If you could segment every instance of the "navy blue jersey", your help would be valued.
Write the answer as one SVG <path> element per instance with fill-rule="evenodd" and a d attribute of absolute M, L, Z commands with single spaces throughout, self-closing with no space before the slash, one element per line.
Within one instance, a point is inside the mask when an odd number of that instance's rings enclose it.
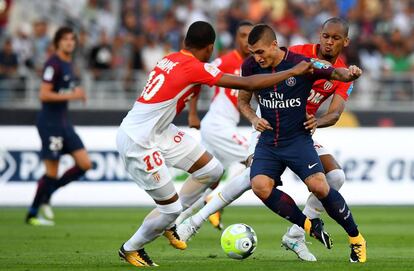
<path fill-rule="evenodd" d="M 314 68 L 314 73 L 300 76 L 291 77 L 280 83 L 271 87 L 255 91 L 255 95 L 259 104 L 261 113 L 261 117 L 267 120 L 273 128 L 273 130 L 267 130 L 260 135 L 259 144 L 263 144 L 277 146 L 283 146 L 291 143 L 294 138 L 305 135 L 311 137 L 309 131 L 305 129 L 303 124 L 306 119 L 306 103 L 313 84 L 318 79 L 329 79 L 334 69 L 334 68 L 324 65 L 319 68 Z M 248 57 L 244 62 L 242 66 L 242 75 L 247 76 L 255 74 L 262 74 L 278 72 L 290 69 L 303 60 L 310 61 L 311 59 L 299 54 L 294 53 L 289 51 L 285 48 L 280 48 L 285 51 L 284 59 L 275 67 L 263 68 L 255 61 L 253 56 Z"/>
<path fill-rule="evenodd" d="M 53 91 L 57 93 L 62 93 L 72 91 L 75 86 L 74 79 L 74 75 L 72 67 L 72 63 L 60 59 L 57 55 L 52 55 L 47 61 L 44 66 L 42 78 L 43 82 L 53 84 Z M 42 107 L 41 111 L 39 115 L 39 121 L 38 125 L 46 124 L 61 125 L 66 126 L 68 121 L 67 111 L 68 109 L 68 101 L 62 102 L 42 102 Z"/>

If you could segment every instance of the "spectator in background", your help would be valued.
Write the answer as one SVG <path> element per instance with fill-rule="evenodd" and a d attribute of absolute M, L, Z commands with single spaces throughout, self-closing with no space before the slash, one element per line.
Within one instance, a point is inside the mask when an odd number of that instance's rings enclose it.
<path fill-rule="evenodd" d="M 142 50 L 142 58 L 145 72 L 148 73 L 156 66 L 157 62 L 163 58 L 166 55 L 163 48 L 160 43 L 161 42 L 158 42 L 155 36 L 150 34 L 151 35 L 147 35 L 146 39 L 146 43 Z"/>
<path fill-rule="evenodd" d="M 89 57 L 89 67 L 91 68 L 94 78 L 98 80 L 108 80 L 110 76 L 110 71 L 112 60 L 112 49 L 107 34 L 103 29 L 100 34 L 100 38 L 99 43 L 92 48 Z"/>
<path fill-rule="evenodd" d="M 34 21 L 33 26 L 33 35 L 32 40 L 33 56 L 32 60 L 33 62 L 35 71 L 37 74 L 41 74 L 44 62 L 46 61 L 46 57 L 47 49 L 50 44 L 50 39 L 47 33 L 48 29 L 48 24 L 46 19 L 39 19 Z"/>
<path fill-rule="evenodd" d="M 0 98 L 2 97 L 13 96 L 13 92 L 16 90 L 18 77 L 17 75 L 18 61 L 16 53 L 13 52 L 11 39 L 7 38 L 4 42 L 3 46 L 0 52 Z"/>
<path fill-rule="evenodd" d="M 0 39 L 5 31 L 8 21 L 9 12 L 12 2 L 12 0 L 0 0 Z"/>

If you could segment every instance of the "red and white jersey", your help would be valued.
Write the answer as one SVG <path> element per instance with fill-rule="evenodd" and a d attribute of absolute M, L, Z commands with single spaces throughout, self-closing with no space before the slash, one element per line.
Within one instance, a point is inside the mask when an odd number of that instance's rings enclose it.
<path fill-rule="evenodd" d="M 331 81 L 323 79 L 316 81 L 313 85 L 307 101 L 307 106 L 306 108 L 308 113 L 315 115 L 317 111 L 320 106 L 327 98 L 333 94 L 339 95 L 346 101 L 352 91 L 353 87 L 353 83 L 349 82 Z M 290 51 L 312 58 L 318 58 L 317 54 L 320 44 L 306 44 L 304 45 L 298 45 L 289 47 Z M 335 67 L 342 67 L 346 68 L 347 66 L 343 59 L 339 56 L 336 61 L 332 66 Z"/>
<path fill-rule="evenodd" d="M 158 62 L 156 66 L 149 75 L 147 83 L 140 96 L 135 103 L 133 107 L 121 123 L 120 128 L 127 133 L 127 135 L 137 143 L 144 147 L 153 147 L 157 142 L 157 136 L 167 128 L 177 114 L 183 110 L 187 101 L 194 95 L 200 91 L 200 84 L 206 84 L 211 86 L 217 83 L 223 74 L 217 67 L 209 63 L 203 63 L 193 56 L 189 51 L 183 50 L 179 52 L 168 55 Z"/>
<path fill-rule="evenodd" d="M 213 124 L 217 124 L 232 125 L 237 126 L 240 120 L 240 114 L 237 107 L 238 90 L 220 87 L 216 87 L 214 96 L 211 103 L 209 110 L 203 120 L 203 125 Z M 240 76 L 241 66 L 243 62 L 243 59 L 236 49 L 214 60 L 212 64 L 218 67 L 223 72 Z"/>

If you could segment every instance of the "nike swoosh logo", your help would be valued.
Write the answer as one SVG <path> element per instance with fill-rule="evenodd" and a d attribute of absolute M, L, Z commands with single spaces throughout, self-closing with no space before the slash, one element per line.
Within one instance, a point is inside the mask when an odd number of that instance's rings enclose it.
<path fill-rule="evenodd" d="M 308 165 L 308 169 L 311 169 L 319 163 L 315 163 L 311 165 Z"/>
<path fill-rule="evenodd" d="M 345 203 L 342 209 L 339 209 L 339 212 L 342 213 L 345 211 L 346 205 Z"/>

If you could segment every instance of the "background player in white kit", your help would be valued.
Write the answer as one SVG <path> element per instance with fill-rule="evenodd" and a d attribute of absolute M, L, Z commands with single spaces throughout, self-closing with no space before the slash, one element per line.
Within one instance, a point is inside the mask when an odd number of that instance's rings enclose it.
<path fill-rule="evenodd" d="M 117 136 L 117 147 L 128 173 L 132 176 L 133 180 L 153 198 L 157 206 L 154 210 L 150 212 L 134 235 L 119 248 L 119 256 L 134 266 L 156 266 L 144 250 L 144 245 L 150 242 L 162 234 L 167 229 L 171 229 L 167 234 L 172 245 L 181 249 L 186 249 L 186 243 L 181 241 L 171 226 L 183 210 L 195 202 L 207 188 L 220 179 L 223 172 L 223 168 L 220 162 L 210 154 L 190 136 L 180 130 L 171 123 L 175 116 L 180 113 L 189 99 L 200 90 L 200 84 L 216 85 L 234 88 L 252 90 L 273 85 L 290 77 L 312 71 L 311 63 L 301 62 L 296 66 L 284 72 L 267 75 L 261 75 L 244 78 L 222 73 L 216 66 L 207 63 L 213 50 L 215 35 L 215 31 L 209 23 L 198 21 L 189 26 L 185 39 L 185 49 L 177 53 L 173 53 L 160 60 L 150 74 L 144 90 L 120 125 Z M 184 184 L 178 196 L 173 183 L 168 167 L 175 167 L 186 171 L 191 174 Z"/>
<path fill-rule="evenodd" d="M 321 104 L 330 96 L 334 96 L 326 113 L 316 120 L 311 114 L 305 126 L 311 131 L 314 127 L 328 127 L 336 123 L 344 109 L 346 100 L 352 89 L 352 84 L 335 81 L 318 80 L 314 85 L 313 89 L 308 99 L 307 111 L 314 115 Z M 322 59 L 328 61 L 336 67 L 346 67 L 340 56 L 342 49 L 348 45 L 348 24 L 340 18 L 330 18 L 323 24 L 320 36 L 320 44 L 311 44 L 294 46 L 289 49 L 294 52 L 302 54 L 309 57 Z M 196 214 L 182 224 L 178 226 L 177 232 L 183 240 L 186 240 L 194 234 L 209 215 L 226 206 L 235 200 L 250 188 L 250 170 L 246 169 L 243 173 L 226 183 L 219 194 L 212 198 L 212 200 Z M 345 180 L 345 174 L 336 161 L 330 152 L 314 140 L 315 148 L 323 164 L 328 183 L 335 189 L 339 189 L 343 184 Z M 306 246 L 304 230 L 294 224 L 283 237 L 282 242 L 283 246 L 295 252 L 301 260 L 314 261 L 317 259 L 311 254 Z M 324 210 L 322 204 L 311 194 L 305 206 L 304 214 L 311 218 L 318 218 Z M 255 129 L 260 132 L 262 132 L 270 127 L 266 120 L 260 118 L 255 120 L 251 120 Z M 241 110 L 250 110 L 250 103 L 251 95 L 243 92 L 244 97 L 239 98 L 239 105 Z M 249 154 L 254 152 L 255 147 L 259 133 L 252 134 L 250 145 Z"/>

